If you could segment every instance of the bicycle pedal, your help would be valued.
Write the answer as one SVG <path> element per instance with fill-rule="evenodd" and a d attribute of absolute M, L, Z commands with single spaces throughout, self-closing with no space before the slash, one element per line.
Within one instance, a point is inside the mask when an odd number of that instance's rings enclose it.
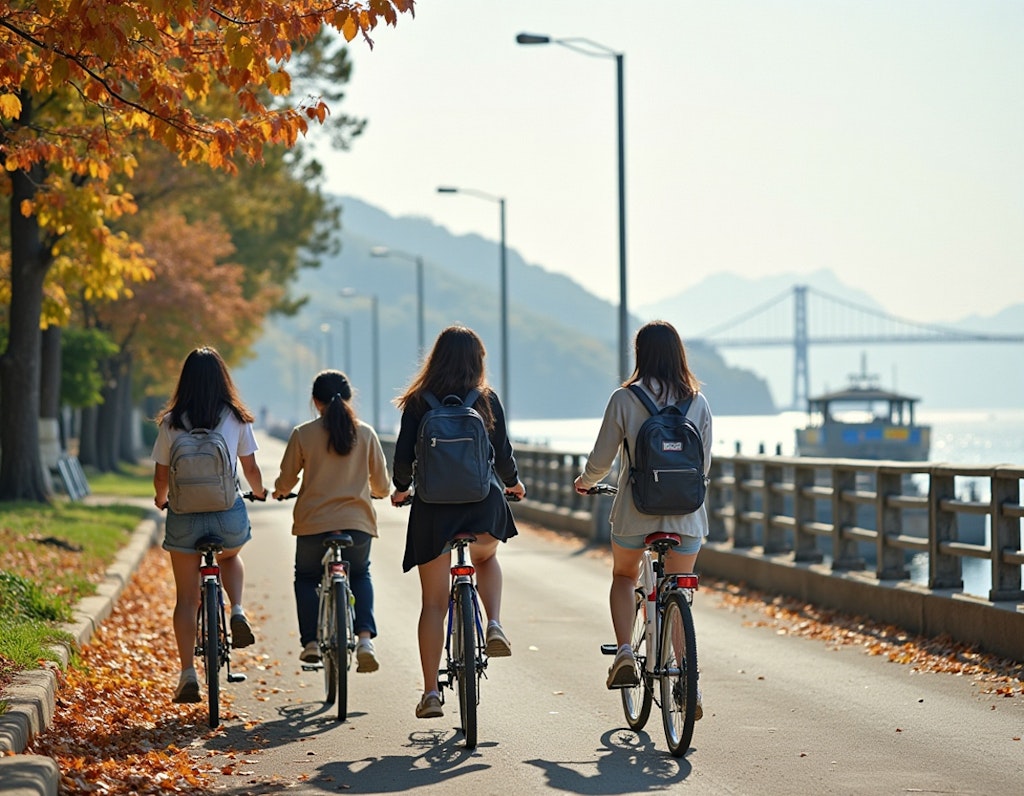
<path fill-rule="evenodd" d="M 320 671 L 324 668 L 322 663 L 302 663 L 300 668 L 304 671 Z"/>
<path fill-rule="evenodd" d="M 228 673 L 227 678 L 228 683 L 234 683 L 245 682 L 247 678 L 247 675 L 239 673 Z"/>
<path fill-rule="evenodd" d="M 618 647 L 616 644 L 601 644 L 600 649 L 601 653 L 605 655 L 614 655 L 617 653 Z"/>

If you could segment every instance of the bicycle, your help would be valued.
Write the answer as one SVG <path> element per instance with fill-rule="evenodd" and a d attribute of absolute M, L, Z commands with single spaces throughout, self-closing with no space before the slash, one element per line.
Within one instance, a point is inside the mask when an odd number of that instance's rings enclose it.
<path fill-rule="evenodd" d="M 672 757 L 685 755 L 692 738 L 698 703 L 698 672 L 695 628 L 692 613 L 693 594 L 698 588 L 698 576 L 694 573 L 666 574 L 664 560 L 669 551 L 681 543 L 679 534 L 659 532 L 646 536 L 636 591 L 636 608 L 631 641 L 638 668 L 638 685 L 621 687 L 621 698 L 627 723 L 632 730 L 640 732 L 649 718 L 653 702 L 657 701 L 661 710 L 666 738 Z M 588 490 L 588 494 L 618 494 L 616 486 L 602 483 Z M 616 644 L 602 644 L 601 653 L 614 656 L 618 650 Z M 659 680 L 659 698 L 655 697 L 654 680 Z"/>
<path fill-rule="evenodd" d="M 226 668 L 228 683 L 246 682 L 247 675 L 230 671 L 230 652 L 232 645 L 229 626 L 225 619 L 224 595 L 217 555 L 223 551 L 223 540 L 214 535 L 208 535 L 196 540 L 195 551 L 201 555 L 199 570 L 201 578 L 197 622 L 197 634 L 194 652 L 203 662 L 208 698 L 209 715 L 208 724 L 212 729 L 220 725 L 219 699 L 220 693 L 219 671 L 222 667 Z M 249 492 L 242 495 L 248 501 L 263 500 Z M 161 508 L 167 509 L 167 502 Z"/>
<path fill-rule="evenodd" d="M 475 567 L 469 559 L 468 548 L 477 538 L 474 533 L 464 532 L 455 535 L 450 542 L 456 561 L 450 568 L 451 584 L 446 624 L 445 649 L 445 663 L 438 673 L 438 686 L 450 688 L 458 693 L 460 716 L 460 728 L 464 735 L 466 749 L 476 748 L 478 731 L 477 710 L 479 704 L 481 679 L 486 677 L 488 658 L 486 651 L 486 637 L 475 577 Z M 505 492 L 506 501 L 515 502 L 520 498 Z M 412 501 L 411 494 L 400 506 L 409 505 Z M 444 704 L 444 690 L 439 693 Z"/>

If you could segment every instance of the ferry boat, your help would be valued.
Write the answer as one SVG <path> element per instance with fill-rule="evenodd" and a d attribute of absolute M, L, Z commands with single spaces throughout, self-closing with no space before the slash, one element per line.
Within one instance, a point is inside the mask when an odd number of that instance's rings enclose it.
<path fill-rule="evenodd" d="M 861 373 L 852 375 L 850 385 L 845 389 L 808 398 L 808 426 L 796 430 L 796 453 L 800 456 L 831 458 L 854 458 L 905 461 L 926 461 L 929 455 L 931 427 L 914 423 L 915 404 L 921 399 L 884 389 L 879 386 L 876 376 L 867 374 L 863 361 Z"/>

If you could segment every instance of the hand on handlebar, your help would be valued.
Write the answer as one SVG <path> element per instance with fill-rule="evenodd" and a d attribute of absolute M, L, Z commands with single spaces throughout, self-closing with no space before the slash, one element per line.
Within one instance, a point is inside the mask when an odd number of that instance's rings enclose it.
<path fill-rule="evenodd" d="M 252 502 L 256 501 L 265 502 L 269 494 L 269 493 L 265 488 L 262 495 L 263 496 L 256 496 L 252 491 L 243 493 L 242 497 Z"/>

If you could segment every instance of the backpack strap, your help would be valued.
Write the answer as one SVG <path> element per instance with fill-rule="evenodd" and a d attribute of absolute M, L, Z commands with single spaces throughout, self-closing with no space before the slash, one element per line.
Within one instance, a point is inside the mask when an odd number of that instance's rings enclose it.
<path fill-rule="evenodd" d="M 440 407 L 441 403 L 433 393 L 429 391 L 424 391 L 422 396 L 430 409 L 436 409 Z"/>
<path fill-rule="evenodd" d="M 660 412 L 659 411 L 656 405 L 643 388 L 637 383 L 629 384 L 630 391 L 637 396 L 651 416 L 656 415 Z"/>
<path fill-rule="evenodd" d="M 468 407 L 472 407 L 480 396 L 481 394 L 478 388 L 472 388 L 467 394 L 463 401 L 463 405 Z"/>

